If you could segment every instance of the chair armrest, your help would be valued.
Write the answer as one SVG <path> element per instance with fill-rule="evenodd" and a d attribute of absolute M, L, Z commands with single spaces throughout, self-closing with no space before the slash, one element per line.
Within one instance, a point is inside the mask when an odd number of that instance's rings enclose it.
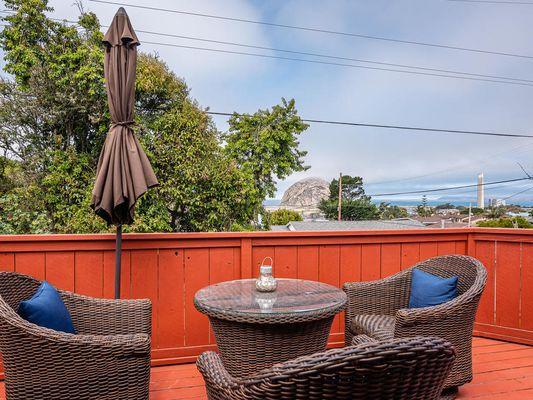
<path fill-rule="evenodd" d="M 198 358 L 196 364 L 198 369 L 204 377 L 208 390 L 214 390 L 229 389 L 238 385 L 237 380 L 232 377 L 227 371 L 223 365 L 221 360 L 218 354 L 212 351 L 208 351 L 201 354 Z"/>
<path fill-rule="evenodd" d="M 407 306 L 410 292 L 411 274 L 410 270 L 405 270 L 384 279 L 372 281 L 346 283 L 342 286 L 348 298 L 348 302 L 345 314 L 345 345 L 349 347 L 352 343 L 354 333 L 351 328 L 353 318 L 357 315 L 365 315 L 369 314 L 382 315 L 394 315 L 398 310 Z"/>
<path fill-rule="evenodd" d="M 118 358 L 123 359 L 130 357 L 146 356 L 150 356 L 151 346 L 151 340 L 149 335 L 145 334 L 133 334 L 129 335 L 115 335 L 111 336 L 89 335 L 74 335 L 74 338 L 68 338 L 65 342 L 71 347 L 87 350 L 91 349 L 99 351 L 103 351 Z"/>
<path fill-rule="evenodd" d="M 74 326 L 79 334 L 84 335 L 97 335 L 101 336 L 142 334 L 151 335 L 151 324 L 152 318 L 151 303 L 149 299 L 135 300 L 125 300 L 103 299 L 93 298 L 69 292 L 61 291 L 60 293 L 63 300 L 71 315 Z"/>
<path fill-rule="evenodd" d="M 362 282 L 344 283 L 343 288 L 348 297 L 347 316 L 371 314 L 386 315 L 394 315 L 396 311 L 407 306 L 410 292 L 411 273 L 408 269 L 381 280 Z"/>
<path fill-rule="evenodd" d="M 351 344 L 353 346 L 362 345 L 360 344 L 374 343 L 378 341 L 366 335 L 358 335 L 354 337 L 353 338 Z"/>
<path fill-rule="evenodd" d="M 474 318 L 478 303 L 482 292 L 467 292 L 459 296 L 452 300 L 436 306 L 417 308 L 403 308 L 398 310 L 396 314 L 396 326 L 404 326 L 404 327 L 434 323 L 452 318 L 455 319 L 464 314 L 472 314 L 469 320 Z"/>
<path fill-rule="evenodd" d="M 145 356 L 149 359 L 151 348 L 151 339 L 149 334 L 90 335 L 84 334 L 70 334 L 39 326 L 19 318 L 14 318 L 9 322 L 8 334 L 17 334 L 19 345 L 27 350 L 33 347 L 40 358 L 58 359 L 82 361 L 86 358 L 90 358 L 96 361 L 104 359 L 118 359 L 122 360 L 132 357 L 136 358 Z M 17 351 L 21 349 L 12 349 Z"/>

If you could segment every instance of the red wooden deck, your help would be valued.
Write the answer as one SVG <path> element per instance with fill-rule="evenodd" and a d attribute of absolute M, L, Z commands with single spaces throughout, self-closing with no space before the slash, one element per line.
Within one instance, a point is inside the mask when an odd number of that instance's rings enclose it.
<path fill-rule="evenodd" d="M 475 338 L 474 343 L 474 378 L 473 382 L 463 387 L 460 392 L 459 400 L 469 400 L 473 399 L 484 400 L 526 400 L 533 399 L 533 347 L 481 338 Z M 205 391 L 202 378 L 194 364 L 182 364 L 184 365 L 156 367 L 152 368 L 151 383 L 151 400 L 195 400 L 206 399 Z M 0 399 L 5 400 L 3 383 L 0 383 Z"/>
<path fill-rule="evenodd" d="M 463 387 L 460 392 L 459 400 L 477 399 L 482 400 L 524 400 L 533 399 L 533 347 L 481 338 L 474 338 L 474 378 L 473 382 Z M 206 399 L 202 378 L 193 363 L 179 366 L 159 367 L 152 369 L 151 400 Z"/>

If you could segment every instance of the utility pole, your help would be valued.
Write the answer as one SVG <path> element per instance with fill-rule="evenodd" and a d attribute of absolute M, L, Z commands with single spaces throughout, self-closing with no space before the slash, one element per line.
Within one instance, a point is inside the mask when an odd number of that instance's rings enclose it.
<path fill-rule="evenodd" d="M 472 211 L 472 205 L 470 202 L 469 204 L 468 221 L 468 227 L 471 227 L 471 223 Z"/>
<path fill-rule="evenodd" d="M 342 174 L 341 172 L 339 177 L 339 181 L 338 204 L 338 221 L 341 221 L 342 219 Z"/>

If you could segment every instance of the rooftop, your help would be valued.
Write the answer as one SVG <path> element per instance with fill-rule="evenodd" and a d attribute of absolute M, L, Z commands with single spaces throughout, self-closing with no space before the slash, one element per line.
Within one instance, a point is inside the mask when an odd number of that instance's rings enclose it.
<path fill-rule="evenodd" d="M 425 228 L 424 224 L 418 221 L 408 218 L 401 218 L 403 219 L 387 220 L 372 220 L 350 221 L 292 221 L 285 225 L 275 225 L 271 227 L 271 230 L 276 231 L 341 231 L 364 230 L 380 230 L 403 229 L 420 229 Z"/>

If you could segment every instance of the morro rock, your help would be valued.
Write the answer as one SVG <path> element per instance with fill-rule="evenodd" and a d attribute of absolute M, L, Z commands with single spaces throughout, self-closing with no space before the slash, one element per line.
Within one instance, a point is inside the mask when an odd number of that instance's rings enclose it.
<path fill-rule="evenodd" d="M 323 179 L 315 177 L 311 177 L 299 181 L 290 186 L 285 192 L 280 203 L 280 207 L 295 208 L 308 208 L 312 209 L 317 208 L 321 200 L 329 197 L 330 192 L 329 187 L 329 183 Z"/>

